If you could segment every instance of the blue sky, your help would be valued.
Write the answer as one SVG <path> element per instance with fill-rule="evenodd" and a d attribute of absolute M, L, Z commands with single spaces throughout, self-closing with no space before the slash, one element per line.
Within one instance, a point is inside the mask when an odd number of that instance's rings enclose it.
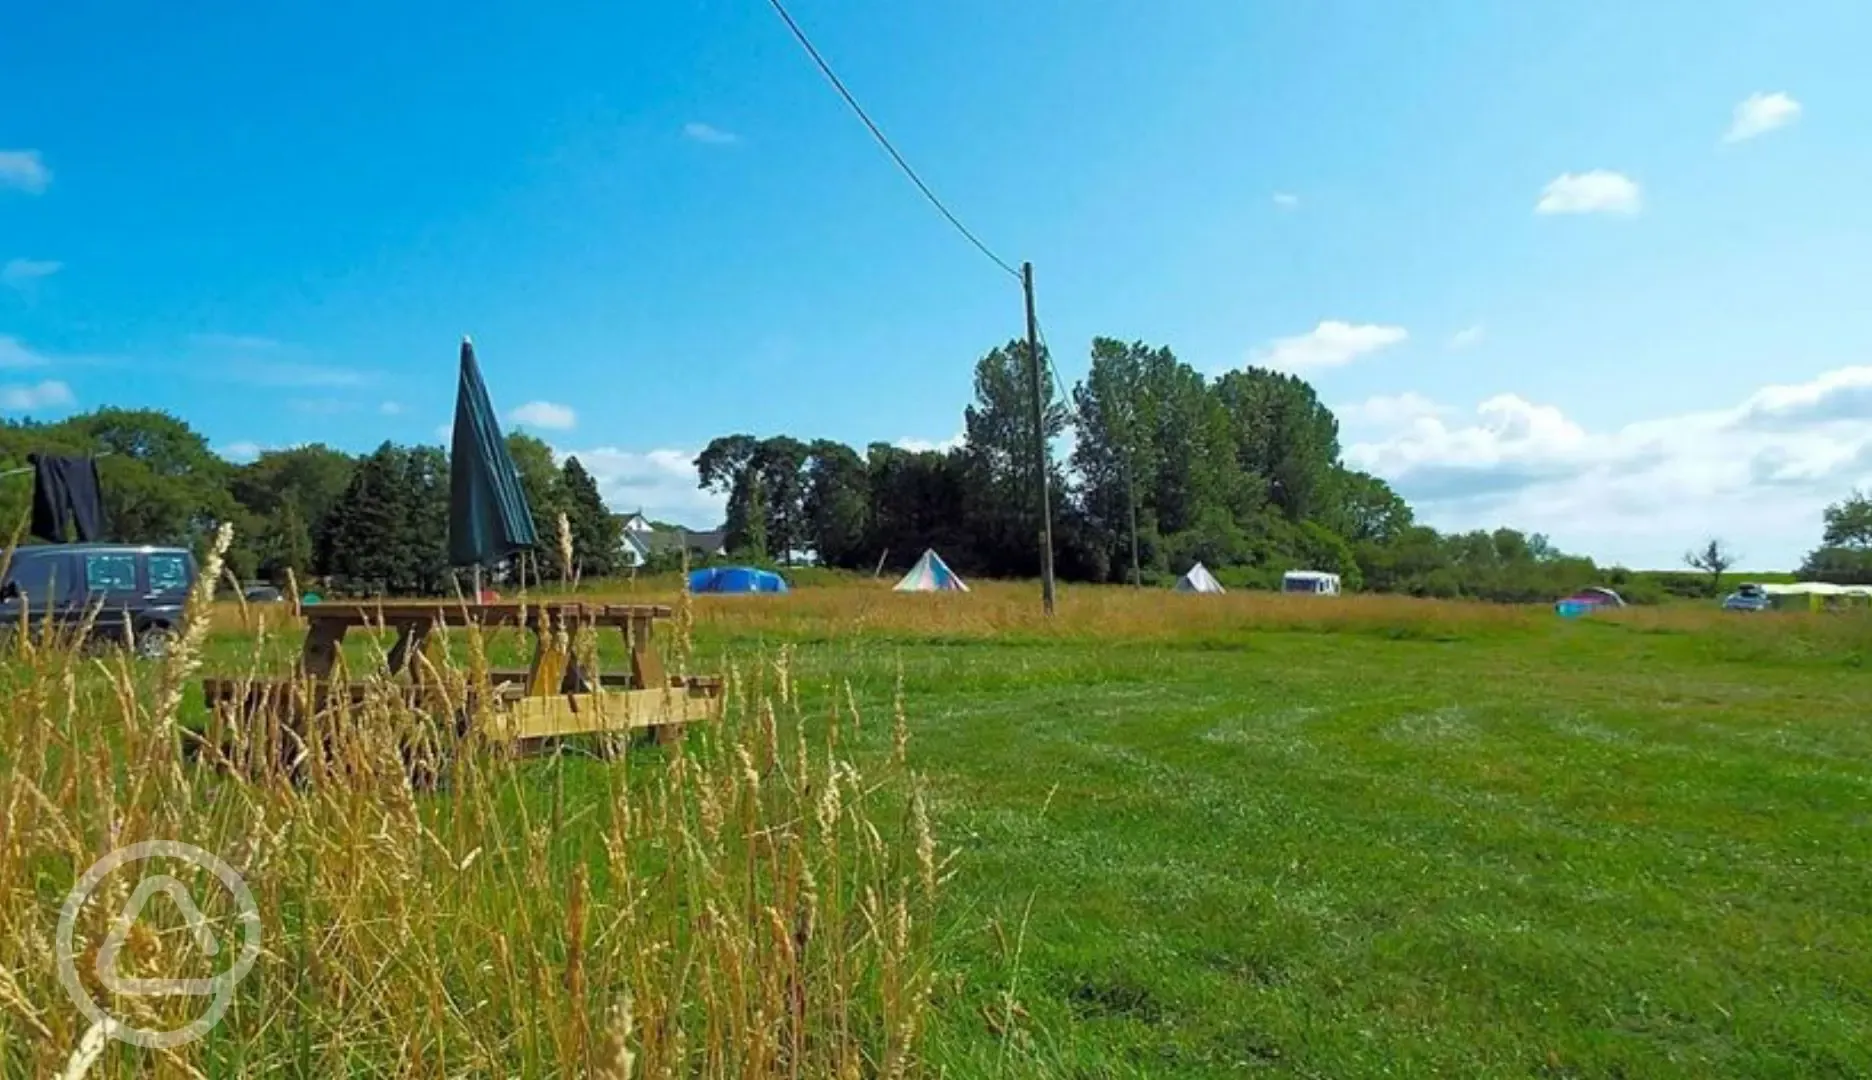
<path fill-rule="evenodd" d="M 1727 536 L 1755 566 L 1789 566 L 1818 539 L 1820 507 L 1872 476 L 1872 199 L 1872 80 L 1863 73 L 1872 8 L 1862 3 L 1450 3 L 1032 0 L 894 4 L 793 0 L 793 13 L 926 179 L 1003 258 L 1035 262 L 1042 321 L 1069 382 L 1095 333 L 1162 343 L 1211 373 L 1254 360 L 1299 369 L 1341 415 L 1348 458 L 1391 479 L 1440 527 L 1524 525 L 1607 561 L 1666 566 L 1705 535 Z M 685 460 L 712 435 L 733 431 L 937 443 L 957 433 L 975 356 L 1021 331 L 1019 289 L 939 220 L 867 138 L 761 0 L 661 4 L 217 3 L 176 11 L 123 0 L 72 0 L 10 12 L 0 51 L 0 411 L 46 418 L 107 403 L 173 409 L 232 454 L 317 439 L 360 450 L 384 440 L 431 441 L 450 413 L 455 341 L 474 334 L 495 401 L 530 429 L 596 466 L 615 505 L 707 522 Z"/>

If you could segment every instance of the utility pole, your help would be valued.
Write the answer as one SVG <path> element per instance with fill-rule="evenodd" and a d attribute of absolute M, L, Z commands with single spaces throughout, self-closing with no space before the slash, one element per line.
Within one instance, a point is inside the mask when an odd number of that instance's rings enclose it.
<path fill-rule="evenodd" d="M 1040 544 L 1044 610 L 1049 617 L 1055 612 L 1055 585 L 1047 442 L 1044 429 L 1045 407 L 1042 361 L 1039 349 L 1031 262 L 1023 262 L 1021 276 L 1024 294 L 1029 355 L 1029 377 L 1031 396 L 1031 412 L 1034 440 L 1033 453 L 1035 462 L 1041 527 Z"/>

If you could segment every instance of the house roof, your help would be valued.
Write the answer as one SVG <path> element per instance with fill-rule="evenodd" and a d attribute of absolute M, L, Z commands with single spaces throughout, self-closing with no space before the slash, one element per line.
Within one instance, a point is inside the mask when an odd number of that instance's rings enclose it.
<path fill-rule="evenodd" d="M 725 548 L 726 530 L 691 531 L 692 530 L 659 530 L 649 535 L 650 550 L 654 552 L 673 551 L 686 547 L 691 550 L 698 550 L 711 554 Z"/>

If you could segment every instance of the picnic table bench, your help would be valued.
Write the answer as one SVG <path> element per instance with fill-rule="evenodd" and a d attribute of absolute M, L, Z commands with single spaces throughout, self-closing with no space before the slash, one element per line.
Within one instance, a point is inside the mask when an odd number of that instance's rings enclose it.
<path fill-rule="evenodd" d="M 442 699 L 434 678 L 439 668 L 432 651 L 437 628 L 520 627 L 532 632 L 534 648 L 529 668 L 489 670 L 491 735 L 525 742 L 561 736 L 650 730 L 661 740 L 678 735 L 685 724 L 713 717 L 723 687 L 718 677 L 669 675 L 653 643 L 653 626 L 673 615 L 669 606 L 551 602 L 445 603 L 399 602 L 367 603 L 338 602 L 309 605 L 301 610 L 308 629 L 296 672 L 287 679 L 204 679 L 206 703 L 219 715 L 246 719 L 270 711 L 322 711 L 341 693 L 353 704 L 362 704 L 371 694 L 398 693 L 413 708 L 435 707 Z M 394 629 L 397 638 L 386 654 L 386 669 L 377 680 L 339 682 L 341 646 L 348 632 L 357 629 Z M 630 670 L 611 673 L 585 670 L 580 659 L 583 635 L 613 628 L 624 637 Z"/>

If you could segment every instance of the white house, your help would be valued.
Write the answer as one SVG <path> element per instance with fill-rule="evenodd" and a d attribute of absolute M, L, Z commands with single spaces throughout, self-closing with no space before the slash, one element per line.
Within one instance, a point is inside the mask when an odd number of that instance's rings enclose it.
<path fill-rule="evenodd" d="M 651 539 L 654 530 L 646 517 L 640 512 L 618 515 L 621 520 L 620 551 L 624 566 L 634 568 L 642 566 L 652 552 Z"/>
<path fill-rule="evenodd" d="M 680 528 L 658 528 L 641 512 L 617 515 L 620 526 L 620 553 L 625 565 L 634 568 L 641 567 L 653 554 L 688 549 L 690 559 L 698 561 L 724 554 L 725 533 L 721 530 L 695 531 Z"/>

